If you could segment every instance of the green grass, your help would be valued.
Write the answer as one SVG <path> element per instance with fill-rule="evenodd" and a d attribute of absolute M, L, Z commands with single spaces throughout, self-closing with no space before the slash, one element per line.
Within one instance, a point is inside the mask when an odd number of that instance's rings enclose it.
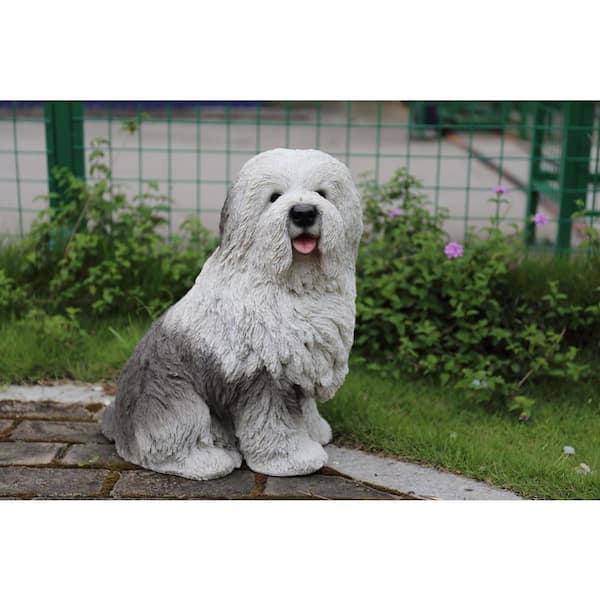
<path fill-rule="evenodd" d="M 389 381 L 360 369 L 352 369 L 344 385 L 333 400 L 322 405 L 322 412 L 332 425 L 337 442 L 438 467 L 511 489 L 528 497 L 561 499 L 600 498 L 600 445 L 597 440 L 600 427 L 600 397 L 597 380 L 574 386 L 563 386 L 550 382 L 530 390 L 531 395 L 544 399 L 539 401 L 529 422 L 520 422 L 513 413 L 466 403 L 458 391 L 431 383 L 404 378 L 397 381 Z M 0 383 L 20 383 L 63 378 L 114 383 L 121 367 L 148 326 L 148 321 L 121 318 L 108 321 L 82 321 L 81 330 L 75 329 L 67 335 L 60 331 L 56 334 L 14 321 L 0 323 Z M 576 467 L 583 462 L 593 470 L 591 474 L 577 474 Z M 567 445 L 576 448 L 575 456 L 564 455 L 562 448 Z"/>
<path fill-rule="evenodd" d="M 69 334 L 59 331 L 54 335 L 48 331 L 38 331 L 27 322 L 11 321 L 0 322 L 0 384 L 15 383 L 33 383 L 41 380 L 69 378 L 84 381 L 103 381 L 111 383 L 116 381 L 120 369 L 149 325 L 147 321 L 129 319 L 122 317 L 105 321 L 81 320 L 81 330 L 75 330 Z"/>
<path fill-rule="evenodd" d="M 530 422 L 520 422 L 513 413 L 465 403 L 457 391 L 425 382 L 416 382 L 405 379 L 395 382 L 387 381 L 363 371 L 353 370 L 334 399 L 322 406 L 322 413 L 331 422 L 337 442 L 434 466 L 502 486 L 528 497 L 561 499 L 600 498 L 600 445 L 597 440 L 600 427 L 600 397 L 592 384 L 573 387 L 550 384 L 536 387 L 531 393 L 545 399 L 537 404 Z M 578 474 L 575 469 L 582 461 L 592 469 L 592 474 Z M 574 446 L 576 453 L 573 457 L 563 453 L 563 446 Z"/>

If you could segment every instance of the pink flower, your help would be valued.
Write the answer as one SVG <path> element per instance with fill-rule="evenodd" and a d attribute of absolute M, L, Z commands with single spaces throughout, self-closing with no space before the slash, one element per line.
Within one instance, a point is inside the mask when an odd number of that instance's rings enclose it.
<path fill-rule="evenodd" d="M 506 193 L 506 189 L 504 186 L 500 185 L 499 185 L 495 187 L 494 190 L 496 194 L 502 195 Z"/>
<path fill-rule="evenodd" d="M 398 208 L 393 208 L 388 211 L 388 214 L 390 218 L 394 218 L 399 216 L 403 214 L 404 211 L 402 209 Z"/>
<path fill-rule="evenodd" d="M 545 214 L 541 213 L 536 213 L 533 217 L 532 219 L 535 224 L 541 226 L 546 224 L 549 223 L 549 219 Z"/>
<path fill-rule="evenodd" d="M 444 252 L 448 258 L 452 259 L 453 258 L 459 257 L 463 255 L 463 247 L 457 243 L 451 242 L 445 246 Z"/>

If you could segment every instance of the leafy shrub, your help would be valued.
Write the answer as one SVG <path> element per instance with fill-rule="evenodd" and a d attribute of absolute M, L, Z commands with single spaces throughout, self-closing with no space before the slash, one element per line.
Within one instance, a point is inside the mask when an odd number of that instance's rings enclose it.
<path fill-rule="evenodd" d="M 501 230 L 501 210 L 507 202 L 501 190 L 490 200 L 496 204 L 496 213 L 488 227 L 469 231 L 463 246 L 450 242 L 443 228 L 448 213 L 431 214 L 418 181 L 401 168 L 390 181 L 378 187 L 372 181 L 364 185 L 365 213 L 365 235 L 357 263 L 357 325 L 355 344 L 358 360 L 373 370 L 384 370 L 391 375 L 396 370 L 417 374 L 437 376 L 442 383 L 454 382 L 468 397 L 482 401 L 502 400 L 527 419 L 534 401 L 523 393 L 527 382 L 545 377 L 562 377 L 576 382 L 588 369 L 577 361 L 577 347 L 566 342 L 566 331 L 577 332 L 598 323 L 598 293 L 593 304 L 586 306 L 575 304 L 560 290 L 556 281 L 546 281 L 544 295 L 533 298 L 520 295 L 514 284 L 514 276 L 523 260 L 522 236 L 517 227 L 509 236 Z"/>
<path fill-rule="evenodd" d="M 195 217 L 185 220 L 179 235 L 166 242 L 164 232 L 167 222 L 168 198 L 158 194 L 158 185 L 149 181 L 145 192 L 130 199 L 119 186 L 112 184 L 110 170 L 105 161 L 106 140 L 96 140 L 90 158 L 90 175 L 97 178 L 87 184 L 65 169 L 58 169 L 54 172 L 62 202 L 56 207 L 41 211 L 25 241 L 26 263 L 22 275 L 23 282 L 31 288 L 33 294 L 43 300 L 49 312 L 65 311 L 68 306 L 98 315 L 120 313 L 131 314 L 146 312 L 154 316 L 178 299 L 192 284 L 195 277 L 217 242 Z"/>

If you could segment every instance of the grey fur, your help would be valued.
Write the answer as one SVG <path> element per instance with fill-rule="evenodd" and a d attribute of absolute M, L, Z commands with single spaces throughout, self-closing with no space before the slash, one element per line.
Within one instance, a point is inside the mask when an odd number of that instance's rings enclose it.
<path fill-rule="evenodd" d="M 125 459 L 156 471 L 197 479 L 222 477 L 241 465 L 242 455 L 251 469 L 271 475 L 299 475 L 321 469 L 327 458 L 321 444 L 329 443 L 332 431 L 316 410 L 316 401 L 331 398 L 347 374 L 347 360 L 353 337 L 355 285 L 354 264 L 362 227 L 359 195 L 345 166 L 320 151 L 279 149 L 260 154 L 246 163 L 229 193 L 220 217 L 221 245 L 205 265 L 191 291 L 151 326 L 121 371 L 115 403 L 106 410 L 102 425 L 105 436 L 115 440 L 117 451 Z M 316 205 L 319 217 L 308 233 L 319 236 L 318 249 L 305 256 L 292 250 L 292 239 L 300 230 L 288 221 L 289 208 L 300 201 Z M 314 191 L 328 185 L 328 201 Z M 275 192 L 283 195 L 270 206 L 268 198 Z"/>

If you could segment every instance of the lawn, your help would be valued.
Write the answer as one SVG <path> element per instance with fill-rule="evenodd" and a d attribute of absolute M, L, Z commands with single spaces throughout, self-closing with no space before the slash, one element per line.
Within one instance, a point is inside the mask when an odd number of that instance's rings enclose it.
<path fill-rule="evenodd" d="M 361 371 L 353 370 L 334 399 L 323 406 L 322 411 L 334 428 L 336 442 L 407 459 L 465 475 L 507 488 L 528 497 L 563 499 L 600 498 L 600 445 L 598 441 L 600 418 L 600 397 L 591 385 L 582 385 L 577 388 L 548 384 L 535 390 L 535 395 L 545 399 L 536 405 L 532 418 L 527 422 L 519 421 L 514 414 L 501 410 L 494 411 L 480 405 L 467 404 L 461 399 L 459 391 L 426 382 L 403 379 L 391 382 Z M 587 464 L 593 472 L 583 474 L 576 471 L 581 462 Z M 562 451 L 565 446 L 574 447 L 575 455 L 568 455 Z"/>
<path fill-rule="evenodd" d="M 597 391 L 597 381 L 571 386 L 560 386 L 550 381 L 529 391 L 540 399 L 529 422 L 519 421 L 514 414 L 501 409 L 491 410 L 486 406 L 466 403 L 453 387 L 442 387 L 432 382 L 402 378 L 392 382 L 355 367 L 334 399 L 322 406 L 322 411 L 334 428 L 335 442 L 406 459 L 462 474 L 510 489 L 527 497 L 563 499 L 600 498 L 600 445 L 598 441 L 600 418 L 600 396 Z M 109 321 L 81 321 L 81 326 L 68 330 L 56 323 L 25 324 L 11 321 L 0 324 L 0 383 L 20 383 L 66 378 L 114 385 L 120 368 L 149 323 L 145 321 L 120 318 Z M 592 473 L 578 473 L 580 462 L 588 465 Z M 562 451 L 565 446 L 574 447 L 575 455 L 568 455 Z"/>

